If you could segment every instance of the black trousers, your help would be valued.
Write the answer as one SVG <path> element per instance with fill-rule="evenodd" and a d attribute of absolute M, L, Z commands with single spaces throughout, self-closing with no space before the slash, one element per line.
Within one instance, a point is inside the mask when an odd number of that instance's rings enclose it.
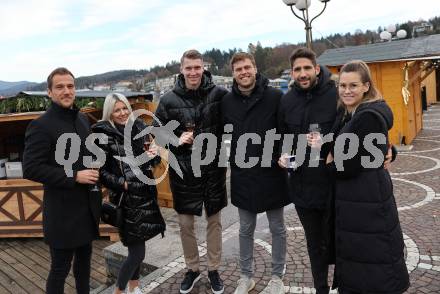
<path fill-rule="evenodd" d="M 92 246 L 91 243 L 80 247 L 69 249 L 59 249 L 50 247 L 51 262 L 51 266 L 46 286 L 46 294 L 64 294 L 64 289 L 65 281 L 71 267 L 72 260 L 73 258 L 73 272 L 75 280 L 76 288 L 78 294 L 88 294 L 90 290 L 90 280 L 91 262 Z"/>
<path fill-rule="evenodd" d="M 139 280 L 140 274 L 140 266 L 145 257 L 145 241 L 140 241 L 135 243 L 128 245 L 128 254 L 127 258 L 124 262 L 120 269 L 116 285 L 117 285 L 120 290 L 124 291 L 129 280 Z"/>
<path fill-rule="evenodd" d="M 311 265 L 312 274 L 315 288 L 316 288 L 316 294 L 325 294 L 329 293 L 328 278 L 328 249 L 326 243 L 327 243 L 328 229 L 325 210 L 311 209 L 295 207 L 300 220 L 304 229 L 309 257 Z"/>

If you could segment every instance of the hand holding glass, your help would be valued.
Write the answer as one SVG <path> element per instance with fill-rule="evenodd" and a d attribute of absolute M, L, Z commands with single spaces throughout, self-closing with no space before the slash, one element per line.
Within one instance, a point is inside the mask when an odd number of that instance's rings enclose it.
<path fill-rule="evenodd" d="M 320 127 L 318 123 L 314 123 L 309 125 L 309 136 L 314 140 L 318 140 L 320 137 L 321 136 L 320 131 L 321 131 Z M 319 161 L 320 159 L 320 157 L 319 150 L 315 150 L 318 149 L 320 149 L 321 146 L 314 146 L 310 145 L 312 149 L 315 149 L 311 151 L 318 152 L 313 160 Z"/>
<path fill-rule="evenodd" d="M 190 120 L 185 123 L 185 127 L 187 132 L 191 133 L 192 137 L 192 140 L 194 140 L 193 133 L 194 135 L 195 125 L 194 121 Z M 192 147 L 191 145 L 190 149 L 193 150 L 193 145 Z M 192 145 L 192 143 L 190 144 Z"/>
<path fill-rule="evenodd" d="M 289 155 L 285 157 L 285 162 L 286 168 L 290 171 L 295 171 L 298 167 L 298 166 L 295 160 L 295 155 Z"/>
<path fill-rule="evenodd" d="M 99 161 L 94 161 L 90 163 L 90 168 L 99 172 L 99 170 L 102 166 L 103 164 Z M 90 190 L 92 192 L 98 192 L 101 190 L 96 182 L 95 184 L 93 184 Z"/>

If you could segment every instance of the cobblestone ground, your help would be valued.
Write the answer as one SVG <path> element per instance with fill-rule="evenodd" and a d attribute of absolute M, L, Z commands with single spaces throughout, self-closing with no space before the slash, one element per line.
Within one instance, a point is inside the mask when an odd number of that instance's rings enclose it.
<path fill-rule="evenodd" d="M 395 196 L 399 209 L 399 214 L 405 240 L 405 254 L 407 266 L 410 273 L 411 286 L 407 293 L 440 293 L 440 136 L 440 106 L 431 106 L 424 116 L 424 128 L 413 142 L 414 147 L 411 151 L 399 153 L 397 160 L 390 169 L 393 180 Z M 285 210 L 285 216 L 288 233 L 287 267 L 284 281 L 287 293 L 314 293 L 310 264 L 306 249 L 304 233 L 292 205 Z M 256 240 L 254 258 L 256 288 L 249 293 L 263 293 L 269 281 L 271 273 L 271 240 L 265 215 L 261 214 L 259 218 L 256 235 Z M 238 253 L 238 223 L 224 230 L 223 260 L 220 270 L 221 275 L 225 283 L 225 293 L 233 293 L 236 283 L 239 278 Z M 155 278 L 142 281 L 142 289 L 144 293 L 178 293 L 180 284 L 185 272 L 184 259 L 180 257 L 161 270 Z M 206 256 L 203 255 L 201 269 L 203 277 L 195 286 L 192 293 L 211 293 L 206 270 Z M 205 253 L 205 244 L 200 244 L 201 255 Z"/>

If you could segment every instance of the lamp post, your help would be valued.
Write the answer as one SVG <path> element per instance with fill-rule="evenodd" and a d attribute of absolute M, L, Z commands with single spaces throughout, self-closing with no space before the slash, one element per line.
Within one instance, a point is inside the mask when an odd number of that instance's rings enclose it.
<path fill-rule="evenodd" d="M 309 12 L 309 8 L 312 0 L 283 0 L 284 3 L 291 8 L 292 13 L 298 18 L 303 21 L 305 25 L 306 37 L 306 43 L 308 48 L 312 50 L 312 27 L 311 25 L 313 21 L 323 13 L 326 8 L 327 4 L 330 0 L 318 0 L 323 3 L 324 3 L 324 6 L 321 12 L 314 17 L 310 20 Z M 295 12 L 294 7 L 294 6 L 302 13 L 302 17 Z"/>

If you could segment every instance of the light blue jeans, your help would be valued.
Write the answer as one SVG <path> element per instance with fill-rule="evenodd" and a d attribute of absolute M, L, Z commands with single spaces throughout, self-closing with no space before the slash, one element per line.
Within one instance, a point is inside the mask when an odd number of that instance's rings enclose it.
<path fill-rule="evenodd" d="M 284 208 L 271 210 L 266 212 L 272 237 L 272 275 L 282 278 L 284 273 L 286 253 L 286 230 L 284 222 Z M 256 226 L 257 214 L 243 209 L 238 208 L 240 224 L 239 237 L 240 256 L 239 261 L 241 270 L 241 274 L 251 278 L 253 275 L 253 260 L 254 238 L 254 234 Z"/>

